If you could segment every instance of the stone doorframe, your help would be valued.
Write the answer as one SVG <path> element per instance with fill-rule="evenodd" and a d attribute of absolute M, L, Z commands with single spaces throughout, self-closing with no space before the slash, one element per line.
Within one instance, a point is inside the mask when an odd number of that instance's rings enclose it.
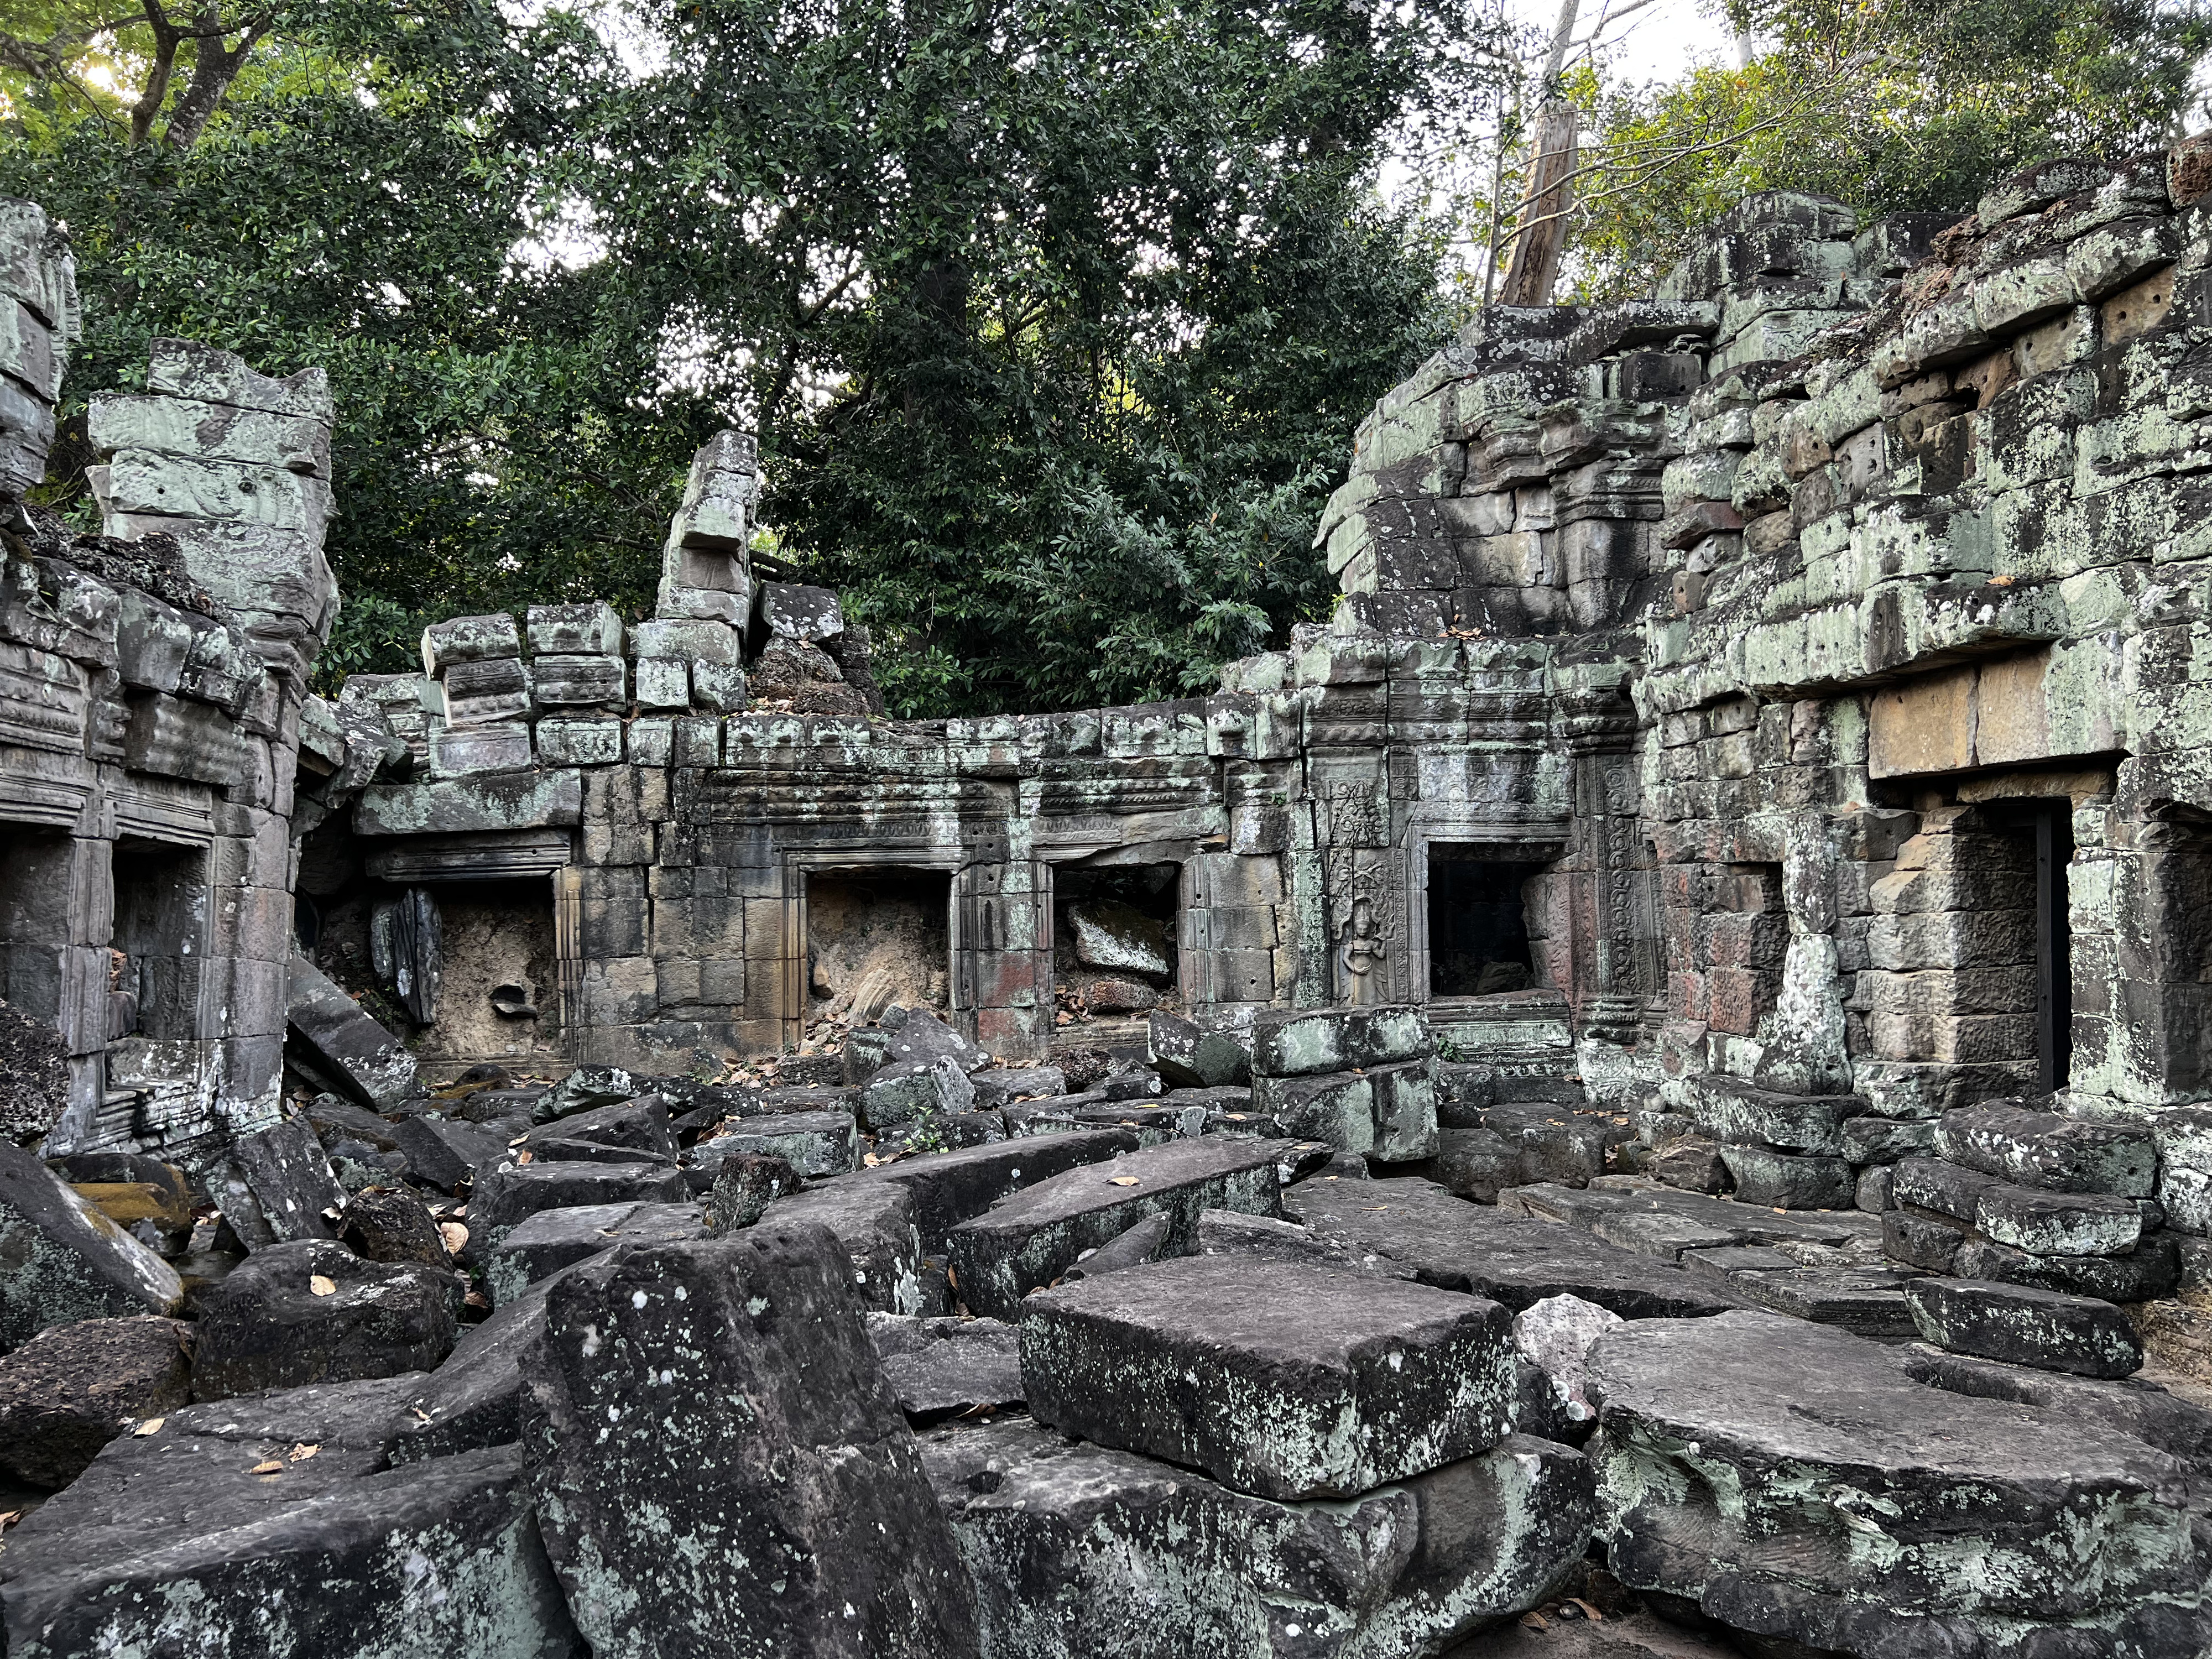
<path fill-rule="evenodd" d="M 1503 821 L 1455 812 L 1423 811 L 1409 821 L 1401 850 L 1407 900 L 1401 986 L 1407 1000 L 1425 1005 L 1432 1000 L 1428 904 L 1431 843 L 1493 846 L 1524 854 L 1522 861 L 1550 865 L 1566 855 L 1573 827 L 1569 820 Z"/>
<path fill-rule="evenodd" d="M 955 1012 L 961 1012 L 962 975 L 959 970 L 967 930 L 962 927 L 961 875 L 966 859 L 962 846 L 857 847 L 835 844 L 813 848 L 783 848 L 781 860 L 781 924 L 777 954 L 783 1043 L 794 1049 L 804 1039 L 809 985 L 806 963 L 808 945 L 806 887 L 811 875 L 882 874 L 901 871 L 925 871 L 952 878 L 947 919 L 948 945 L 947 982 Z"/>

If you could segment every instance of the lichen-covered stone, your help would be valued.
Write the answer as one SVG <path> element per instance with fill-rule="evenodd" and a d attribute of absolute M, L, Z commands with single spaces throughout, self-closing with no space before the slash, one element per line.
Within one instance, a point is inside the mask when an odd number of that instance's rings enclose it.
<path fill-rule="evenodd" d="M 178 1312 L 184 1300 L 184 1285 L 168 1263 L 104 1215 L 30 1153 L 12 1146 L 0 1146 L 0 1349 L 17 1348 L 41 1331 L 82 1320 Z"/>
<path fill-rule="evenodd" d="M 1202 1255 L 1161 1261 L 1027 1297 L 1021 1305 L 1022 1359 L 1029 1408 L 1040 1421 L 1094 1442 L 1197 1467 L 1237 1490 L 1281 1499 L 1352 1496 L 1485 1451 L 1508 1431 L 1515 1386 L 1510 1319 L 1501 1307 L 1479 1298 L 1304 1264 Z"/>
<path fill-rule="evenodd" d="M 1948 1351 L 2032 1367 L 2100 1378 L 2123 1377 L 2141 1368 L 2144 1356 L 2141 1342 L 2122 1310 L 2105 1301 L 2031 1287 L 1983 1280 L 1923 1278 L 1908 1281 L 1904 1293 L 1921 1336 Z"/>
<path fill-rule="evenodd" d="M 190 1398 L 189 1327 L 179 1321 L 141 1316 L 90 1320 L 52 1328 L 0 1358 L 0 1468 L 35 1486 L 59 1489 L 76 1479 L 108 1442 L 149 1418 L 161 1417 L 187 1404 Z"/>
<path fill-rule="evenodd" d="M 562 1276 L 548 1292 L 544 1341 L 532 1352 L 527 1427 L 540 1528 L 580 1628 L 601 1659 L 685 1659 L 685 1656 L 943 1656 L 975 1651 L 969 1588 L 950 1531 L 936 1508 L 909 1433 L 870 1350 L 838 1245 L 819 1228 L 765 1223 L 729 1237 L 688 1244 L 631 1245 Z"/>
<path fill-rule="evenodd" d="M 1589 1469 L 1575 1450 L 1517 1435 L 1488 1453 L 1346 1502 L 1285 1504 L 1237 1492 L 1200 1476 L 1133 1454 L 1075 1443 L 1018 1418 L 999 1425 L 934 1430 L 923 1439 L 923 1455 L 975 1585 L 984 1659 L 1289 1659 L 1320 1652 L 1342 1659 L 1383 1659 L 1443 1650 L 1461 1637 L 1536 1605 L 1580 1557 L 1589 1536 Z"/>
<path fill-rule="evenodd" d="M 192 1397 L 204 1402 L 259 1390 L 389 1376 L 434 1367 L 454 1345 L 458 1297 L 449 1273 L 420 1265 L 368 1262 L 333 1241 L 306 1240 L 270 1245 L 257 1252 L 204 1295 L 195 1328 L 192 1363 Z"/>

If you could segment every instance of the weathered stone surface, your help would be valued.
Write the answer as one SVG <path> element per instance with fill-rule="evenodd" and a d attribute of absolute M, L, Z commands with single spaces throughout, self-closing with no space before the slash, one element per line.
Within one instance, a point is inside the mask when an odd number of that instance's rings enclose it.
<path fill-rule="evenodd" d="M 1251 1075 L 1251 1055 L 1247 1048 L 1227 1036 L 1205 1029 L 1177 1015 L 1154 1009 L 1148 1017 L 1148 1055 L 1164 1079 L 1172 1086 L 1214 1087 L 1249 1082 Z"/>
<path fill-rule="evenodd" d="M 1613 1571 L 1631 1587 L 1681 1597 L 1736 1629 L 1820 1650 L 1899 1656 L 1939 1650 L 2017 1656 L 2049 1652 L 2188 1652 L 2202 1638 L 2203 1549 L 2191 1536 L 2179 1462 L 2112 1431 L 1990 1401 L 1965 1399 L 1910 1382 L 1893 1350 L 1840 1332 L 1762 1313 L 1729 1313 L 1710 1320 L 1634 1322 L 1600 1339 L 1589 1354 L 1589 1388 L 1601 1409 L 1601 1432 L 1589 1449 L 1599 1474 L 1601 1527 Z"/>
<path fill-rule="evenodd" d="M 77 1482 L 15 1530 L 0 1577 L 9 1652 L 49 1659 L 83 1654 L 187 1652 L 211 1659 L 314 1659 L 340 1652 L 366 1659 L 441 1659 L 464 1653 L 489 1659 L 572 1659 L 582 1650 L 537 1535 L 520 1454 L 513 1446 L 384 1468 L 384 1455 L 409 1378 L 308 1389 L 189 1408 L 170 1417 L 154 1432 L 116 1440 Z"/>
<path fill-rule="evenodd" d="M 893 1060 L 868 1077 L 861 1092 L 861 1112 L 871 1131 L 884 1131 L 917 1118 L 940 1118 L 968 1111 L 975 1099 L 975 1091 L 957 1056 L 944 1054 L 927 1059 Z"/>
<path fill-rule="evenodd" d="M 2161 1233 L 2147 1236 L 2134 1250 L 2121 1257 L 2038 1255 L 1972 1234 L 1961 1240 L 1953 1271 L 1957 1277 L 1990 1280 L 2049 1290 L 2119 1304 L 2148 1301 L 2172 1296 L 2179 1281 L 2179 1264 L 2173 1235 Z"/>
<path fill-rule="evenodd" d="M 30 1153 L 12 1146 L 0 1146 L 0 1350 L 18 1348 L 41 1331 L 82 1320 L 177 1312 L 184 1301 L 184 1287 L 175 1271 L 162 1259 L 105 1216 Z"/>
<path fill-rule="evenodd" d="M 1082 1254 L 1062 1276 L 1062 1283 L 1072 1284 L 1085 1279 L 1137 1267 L 1158 1260 L 1170 1242 L 1172 1228 L 1170 1217 L 1163 1212 L 1145 1217 L 1103 1245 Z"/>
<path fill-rule="evenodd" d="M 1252 1066 L 1255 1074 L 1271 1077 L 1304 1077 L 1424 1058 L 1432 1051 L 1428 1032 L 1418 1008 L 1396 1007 L 1262 1012 L 1253 1027 Z"/>
<path fill-rule="evenodd" d="M 372 1109 L 385 1110 L 398 1105 L 412 1091 L 417 1073 L 413 1057 L 381 1026 L 366 1014 L 354 1000 L 302 956 L 291 958 L 287 1018 L 291 1039 L 303 1047 L 318 1070 Z"/>
<path fill-rule="evenodd" d="M 2142 1214 L 2136 1202 L 2105 1194 L 2055 1193 L 1997 1183 L 1982 1189 L 1977 1197 L 1974 1218 L 1978 1230 L 1996 1242 L 2041 1255 L 2123 1255 L 2134 1249 L 2142 1233 Z"/>
<path fill-rule="evenodd" d="M 1202 1255 L 1162 1261 L 1030 1297 L 1021 1304 L 1022 1358 L 1029 1408 L 1040 1421 L 1097 1443 L 1197 1467 L 1237 1490 L 1286 1500 L 1356 1495 L 1486 1450 L 1508 1431 L 1514 1389 L 1510 1320 L 1504 1310 L 1482 1299 L 1303 1264 Z"/>
<path fill-rule="evenodd" d="M 1794 1156 L 1759 1146 L 1723 1146 L 1718 1153 L 1733 1177 L 1735 1196 L 1743 1203 L 1795 1209 L 1837 1209 L 1850 1207 L 1856 1204 L 1856 1180 L 1852 1166 L 1841 1158 Z"/>
<path fill-rule="evenodd" d="M 923 1242 L 915 1221 L 916 1200 L 911 1190 L 892 1183 L 872 1183 L 849 1179 L 820 1184 L 773 1201 L 759 1224 L 820 1226 L 835 1237 L 846 1254 L 854 1297 L 862 1308 L 903 1316 L 941 1310 L 941 1297 L 933 1297 L 924 1285 Z M 942 1273 L 935 1290 L 942 1291 Z"/>
<path fill-rule="evenodd" d="M 1598 1337 L 1621 1322 L 1620 1316 L 1575 1296 L 1564 1295 L 1540 1299 L 1513 1316 L 1512 1332 L 1516 1352 L 1543 1377 L 1558 1412 L 1573 1425 L 1591 1421 L 1596 1413 L 1585 1392 L 1587 1352 Z"/>
<path fill-rule="evenodd" d="M 932 1499 L 914 1444 L 869 1346 L 837 1244 L 819 1228 L 767 1224 L 722 1239 L 679 1245 L 628 1246 L 561 1277 L 547 1295 L 544 1340 L 533 1352 L 526 1441 L 532 1451 L 540 1528 L 580 1628 L 602 1659 L 682 1659 L 685 1656 L 958 1655 L 976 1650 L 969 1593 L 952 1540 Z"/>
<path fill-rule="evenodd" d="M 17 1145 L 33 1145 L 54 1127 L 67 1104 L 69 1074 L 67 1046 L 53 1029 L 0 1002 L 0 1135 Z"/>
<path fill-rule="evenodd" d="M 406 1190 L 369 1188 L 351 1194 L 347 1200 L 339 1231 L 340 1241 L 364 1260 L 388 1262 L 411 1262 L 443 1268 L 450 1266 L 450 1255 L 434 1218 L 423 1202 Z"/>
<path fill-rule="evenodd" d="M 2087 1121 L 2029 1109 L 2020 1103 L 1997 1102 L 1948 1112 L 1939 1124 L 1936 1148 L 1942 1158 L 2011 1182 L 2055 1192 L 2114 1194 L 2130 1199 L 2152 1196 L 2156 1168 L 2156 1149 L 2149 1129 L 2123 1124 Z"/>
<path fill-rule="evenodd" d="M 924 1457 L 975 1583 L 985 1659 L 1284 1659 L 1316 1653 L 1360 1659 L 1437 1652 L 1487 1622 L 1534 1606 L 1580 1555 L 1589 1534 L 1589 1468 L 1577 1452 L 1548 1442 L 1516 1436 L 1491 1452 L 1346 1503 L 1284 1504 L 1235 1492 L 1201 1476 L 1126 1452 L 1081 1444 L 1018 1419 L 989 1426 L 936 1429 L 922 1439 Z"/>
<path fill-rule="evenodd" d="M 249 1250 L 304 1238 L 335 1237 L 337 1225 L 328 1212 L 342 1210 L 346 1196 L 311 1125 L 303 1118 L 295 1118 L 271 1129 L 239 1139 L 232 1147 L 229 1166 L 213 1191 L 225 1217 Z"/>
<path fill-rule="evenodd" d="M 992 1320 L 968 1317 L 922 1317 L 872 1312 L 866 1316 L 867 1332 L 890 1389 L 910 1420 L 924 1423 L 980 1408 L 1021 1405 L 1023 1399 L 1019 1331 L 1015 1326 Z"/>
<path fill-rule="evenodd" d="M 2142 1367 L 2142 1346 L 2123 1312 L 2107 1302 L 2030 1287 L 1972 1279 L 1922 1278 L 1908 1281 L 1904 1292 L 1918 1331 L 1925 1340 L 1950 1351 L 2008 1363 L 2100 1378 L 2124 1377 Z"/>
<path fill-rule="evenodd" d="M 859 1159 L 859 1131 L 851 1114 L 845 1112 L 805 1112 L 739 1118 L 695 1148 L 694 1158 L 702 1165 L 727 1158 L 762 1155 L 782 1158 L 807 1179 L 839 1175 L 854 1170 Z"/>
<path fill-rule="evenodd" d="M 715 1167 L 713 1186 L 704 1208 L 704 1218 L 709 1233 L 718 1235 L 755 1224 L 771 1202 L 799 1190 L 804 1182 L 787 1159 L 773 1153 L 752 1152 L 726 1155 Z"/>
<path fill-rule="evenodd" d="M 698 1203 L 624 1202 L 607 1205 L 588 1205 L 541 1211 L 514 1225 L 483 1258 L 483 1279 L 495 1307 L 505 1308 L 562 1269 L 628 1241 L 676 1242 L 704 1237 L 708 1230 Z"/>
<path fill-rule="evenodd" d="M 524 1165 L 504 1163 L 477 1172 L 469 1205 L 470 1258 L 484 1261 L 511 1230 L 528 1217 L 550 1209 L 621 1203 L 683 1203 L 690 1198 L 689 1188 L 680 1171 L 653 1164 L 559 1161 Z"/>
<path fill-rule="evenodd" d="M 433 1367 L 449 1352 L 455 1338 L 455 1296 L 449 1273 L 415 1265 L 366 1262 L 332 1241 L 304 1240 L 268 1246 L 240 1266 L 204 1297 L 194 1336 L 191 1391 L 196 1401 L 215 1401 L 260 1389 L 387 1376 Z"/>
<path fill-rule="evenodd" d="M 151 1316 L 88 1320 L 49 1329 L 0 1359 L 0 1466 L 19 1480 L 49 1489 L 65 1486 L 84 1471 L 104 1445 L 144 1419 L 160 1417 L 185 1406 L 190 1399 L 189 1327 L 181 1322 Z"/>
<path fill-rule="evenodd" d="M 863 1170 L 850 1178 L 855 1184 L 887 1184 L 901 1188 L 912 1195 L 914 1220 L 927 1254 L 941 1253 L 946 1235 L 958 1223 L 984 1213 L 1002 1200 L 1051 1178 L 1139 1149 L 1136 1134 L 1117 1127 L 1105 1127 L 986 1145 L 903 1158 L 887 1167 Z"/>
<path fill-rule="evenodd" d="M 414 1175 L 428 1184 L 450 1193 L 471 1180 L 475 1170 L 494 1165 L 507 1154 L 507 1136 L 473 1123 L 428 1115 L 404 1118 L 393 1126 L 393 1137 Z"/>
<path fill-rule="evenodd" d="M 1165 928 L 1158 920 L 1126 903 L 1104 900 L 1070 905 L 1067 914 L 1075 960 L 1089 967 L 1136 974 L 1164 981 L 1170 972 Z"/>
<path fill-rule="evenodd" d="M 1150 1214 L 1165 1212 L 1173 1218 L 1170 1250 L 1180 1252 L 1204 1209 L 1230 1209 L 1270 1215 L 1278 1210 L 1279 1180 L 1273 1143 L 1207 1138 L 1177 1140 L 1048 1178 L 998 1204 L 989 1212 L 951 1227 L 945 1238 L 960 1293 L 972 1310 L 992 1317 L 1012 1318 L 1026 1292 L 1055 1279 L 1087 1249 L 1096 1249 Z"/>
<path fill-rule="evenodd" d="M 1488 1297 L 1517 1312 L 1547 1297 L 1571 1294 L 1630 1319 L 1715 1313 L 1738 1304 L 1712 1285 L 1648 1257 L 1611 1247 L 1565 1227 L 1506 1215 L 1461 1200 L 1433 1183 L 1407 1177 L 1378 1184 L 1323 1177 L 1291 1187 L 1283 1197 L 1285 1212 L 1325 1240 L 1413 1269 L 1425 1283 Z"/>

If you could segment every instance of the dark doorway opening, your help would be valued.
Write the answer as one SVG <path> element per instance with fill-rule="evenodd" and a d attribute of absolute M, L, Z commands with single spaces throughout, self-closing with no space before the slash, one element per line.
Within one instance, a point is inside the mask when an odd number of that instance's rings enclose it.
<path fill-rule="evenodd" d="M 855 1024 L 872 1021 L 892 1004 L 944 1012 L 949 1005 L 951 874 L 939 871 L 896 868 L 876 872 L 809 872 L 806 878 L 806 919 L 810 1019 L 828 1016 L 850 1018 Z"/>
<path fill-rule="evenodd" d="M 1173 861 L 1129 865 L 1058 865 L 1054 874 L 1053 974 L 1056 1006 L 1083 1017 L 1133 1017 L 1175 1002 L 1179 978 L 1179 917 L 1182 866 Z"/>
<path fill-rule="evenodd" d="M 2036 877 L 2036 1018 L 2039 1085 L 2045 1092 L 2066 1087 L 2069 1073 L 2071 1050 L 2071 987 L 2069 899 L 2067 874 L 2075 849 L 2070 802 L 2039 803 L 2032 811 L 2028 833 L 2033 836 Z"/>
<path fill-rule="evenodd" d="M 1546 867 L 1543 863 L 1512 856 L 1513 849 L 1431 842 L 1428 849 L 1427 890 L 1431 995 L 1434 998 L 1488 995 L 1526 989 L 1535 982 L 1527 914 L 1526 884 Z"/>
<path fill-rule="evenodd" d="M 113 918 L 110 945 L 111 1039 L 134 1033 L 156 1038 L 190 1037 L 197 1034 L 199 981 L 204 963 L 208 901 L 204 851 L 125 836 L 114 844 L 112 854 Z"/>
<path fill-rule="evenodd" d="M 63 1005 L 63 951 L 70 939 L 71 839 L 64 832 L 29 826 L 0 825 L 0 994 L 15 1011 L 49 1025 L 59 1021 Z"/>

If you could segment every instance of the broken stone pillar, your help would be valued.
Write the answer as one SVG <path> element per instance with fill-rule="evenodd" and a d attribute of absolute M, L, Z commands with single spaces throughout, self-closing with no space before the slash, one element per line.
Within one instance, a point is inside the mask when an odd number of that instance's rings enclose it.
<path fill-rule="evenodd" d="M 682 502 L 665 543 L 656 613 L 661 618 L 717 621 L 743 626 L 750 619 L 751 584 L 747 552 L 751 509 L 758 496 L 756 441 L 750 435 L 726 430 L 718 434 L 695 456 Z"/>

